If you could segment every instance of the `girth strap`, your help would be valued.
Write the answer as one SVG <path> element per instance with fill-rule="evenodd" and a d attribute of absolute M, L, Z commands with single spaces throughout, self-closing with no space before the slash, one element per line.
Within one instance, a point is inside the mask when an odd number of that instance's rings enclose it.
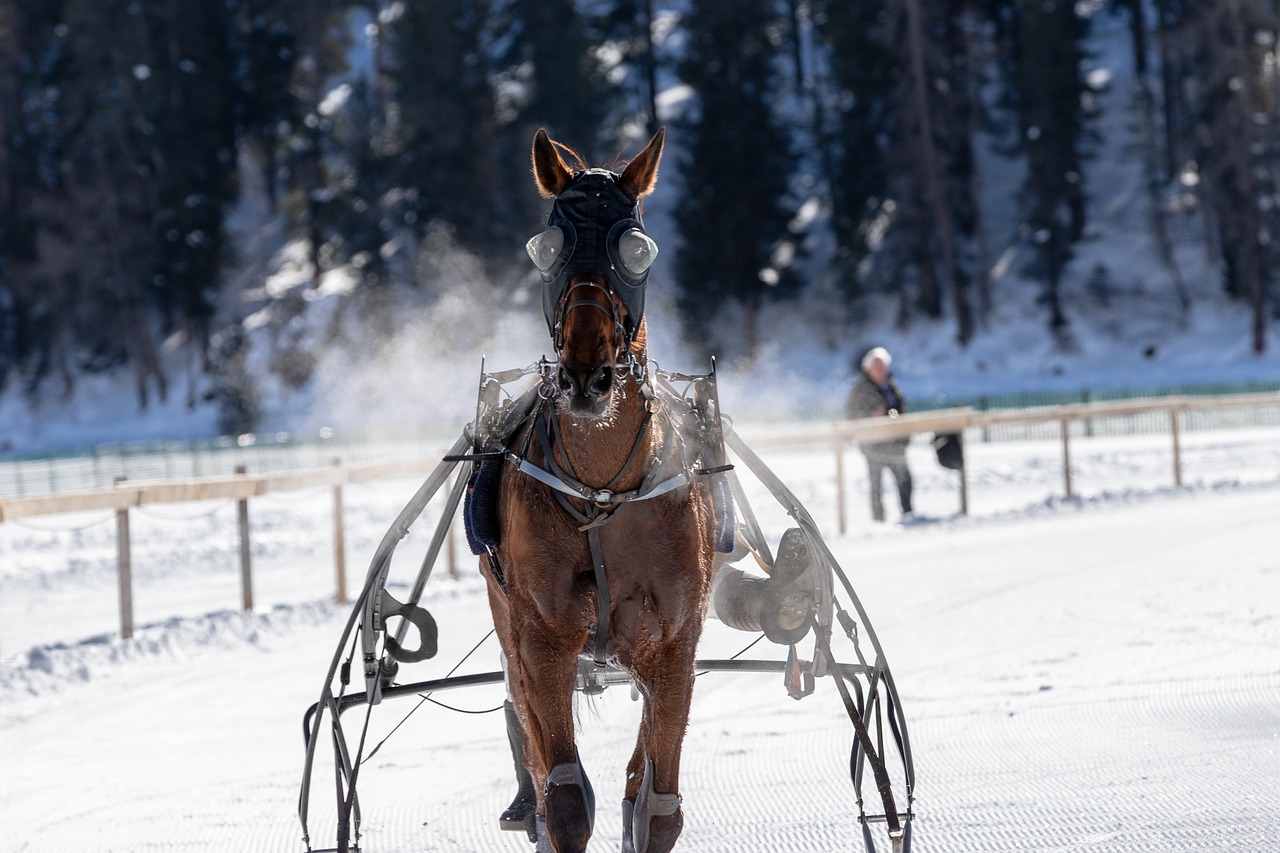
<path fill-rule="evenodd" d="M 604 488 L 594 489 L 579 481 L 566 451 L 564 469 L 556 462 L 551 433 L 554 428 L 554 415 L 545 412 L 532 426 L 542 446 L 545 468 L 532 464 L 527 459 L 508 454 L 510 461 L 522 472 L 553 489 L 553 495 L 562 508 L 580 524 L 579 530 L 586 533 L 597 592 L 598 613 L 592 661 L 597 668 L 605 668 L 611 616 L 611 606 L 607 573 L 599 531 L 628 501 L 641 500 L 665 493 L 690 480 L 687 471 L 650 489 L 647 476 L 636 489 L 620 493 L 612 491 L 638 456 L 650 427 L 652 412 L 647 411 L 627 459 L 620 469 Z M 566 499 L 566 495 L 584 500 L 587 505 L 580 511 Z"/>
<path fill-rule="evenodd" d="M 611 607 L 607 575 L 601 546 L 599 526 L 589 526 L 586 532 L 592 560 L 597 588 L 598 615 L 593 655 L 594 665 L 598 668 L 604 668 L 606 664 L 607 645 L 610 626 Z"/>

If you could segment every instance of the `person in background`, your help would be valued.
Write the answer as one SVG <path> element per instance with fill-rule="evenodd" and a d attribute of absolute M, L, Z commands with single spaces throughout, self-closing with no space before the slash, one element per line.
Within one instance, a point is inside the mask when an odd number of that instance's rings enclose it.
<path fill-rule="evenodd" d="M 845 409 L 846 418 L 855 419 L 874 417 L 894 417 L 907 411 L 907 401 L 889 370 L 893 358 L 884 347 L 873 347 L 863 357 L 860 365 L 861 371 L 851 390 Z M 910 437 L 904 437 L 881 442 L 861 444 L 861 448 L 868 461 L 872 513 L 875 521 L 885 521 L 882 495 L 882 477 L 886 468 L 892 473 L 896 483 L 903 517 L 912 513 L 912 481 L 905 454 Z"/>

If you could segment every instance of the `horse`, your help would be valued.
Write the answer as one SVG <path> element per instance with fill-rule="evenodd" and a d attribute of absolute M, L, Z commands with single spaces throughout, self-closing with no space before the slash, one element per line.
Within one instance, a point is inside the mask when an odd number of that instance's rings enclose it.
<path fill-rule="evenodd" d="M 532 171 L 539 193 L 554 202 L 548 228 L 527 246 L 543 280 L 543 306 L 557 361 L 544 382 L 539 409 L 507 443 L 524 449 L 523 465 L 502 465 L 497 497 L 499 544 L 488 561 L 482 559 L 494 623 L 505 659 L 508 685 L 523 744 L 524 765 L 535 785 L 537 849 L 566 853 L 585 852 L 594 824 L 594 794 L 575 746 L 573 697 L 582 658 L 627 671 L 643 700 L 643 713 L 625 784 L 623 853 L 665 853 L 674 847 L 684 825 L 678 774 L 695 678 L 695 653 L 706 614 L 716 561 L 714 508 L 707 482 L 693 473 L 680 431 L 655 397 L 646 351 L 647 325 L 643 312 L 645 279 L 657 248 L 644 232 L 639 207 L 656 185 L 664 141 L 664 128 L 619 172 L 587 167 L 574 151 L 538 130 L 532 144 Z"/>

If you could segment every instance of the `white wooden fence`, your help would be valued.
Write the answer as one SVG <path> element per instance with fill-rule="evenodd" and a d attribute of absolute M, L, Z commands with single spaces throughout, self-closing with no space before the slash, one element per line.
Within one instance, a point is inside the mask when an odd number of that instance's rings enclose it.
<path fill-rule="evenodd" d="M 342 485 L 396 477 L 425 476 L 438 465 L 435 458 L 412 458 L 348 464 L 335 459 L 329 468 L 278 474 L 249 475 L 241 469 L 235 476 L 148 482 L 117 481 L 114 489 L 0 500 L 0 522 L 46 515 L 108 509 L 116 512 L 121 633 L 126 639 L 133 634 L 132 580 L 129 525 L 129 509 L 149 505 L 227 499 L 236 500 L 243 608 L 253 608 L 249 511 L 248 500 L 263 495 L 324 487 L 332 487 L 336 599 L 347 603 Z M 1060 423 L 1064 493 L 1073 496 L 1069 426 L 1073 421 L 1165 412 L 1170 422 L 1172 481 L 1182 486 L 1181 416 L 1192 410 L 1280 407 L 1280 392 L 1269 393 L 1207 397 L 1172 397 L 978 412 L 968 408 L 951 409 L 792 428 L 781 434 L 749 434 L 751 447 L 828 446 L 834 453 L 839 533 L 847 532 L 844 454 L 846 447 L 857 442 L 873 442 L 914 435 L 955 433 L 1002 424 Z M 960 469 L 961 513 L 967 512 L 967 471 Z M 457 576 L 452 535 L 447 550 L 450 572 Z"/>

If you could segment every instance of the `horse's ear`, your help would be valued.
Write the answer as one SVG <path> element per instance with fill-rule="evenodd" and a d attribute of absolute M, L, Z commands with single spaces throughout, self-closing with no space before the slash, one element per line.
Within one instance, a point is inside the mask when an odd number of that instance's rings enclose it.
<path fill-rule="evenodd" d="M 571 182 L 573 174 L 560 155 L 555 145 L 544 129 L 539 129 L 534 136 L 532 151 L 532 167 L 539 192 L 543 197 L 552 198 L 556 196 Z"/>
<path fill-rule="evenodd" d="M 665 128 L 660 128 L 646 146 L 628 165 L 621 174 L 619 182 L 623 190 L 634 198 L 639 199 L 651 193 L 656 185 L 659 164 L 663 152 L 665 133 Z"/>

